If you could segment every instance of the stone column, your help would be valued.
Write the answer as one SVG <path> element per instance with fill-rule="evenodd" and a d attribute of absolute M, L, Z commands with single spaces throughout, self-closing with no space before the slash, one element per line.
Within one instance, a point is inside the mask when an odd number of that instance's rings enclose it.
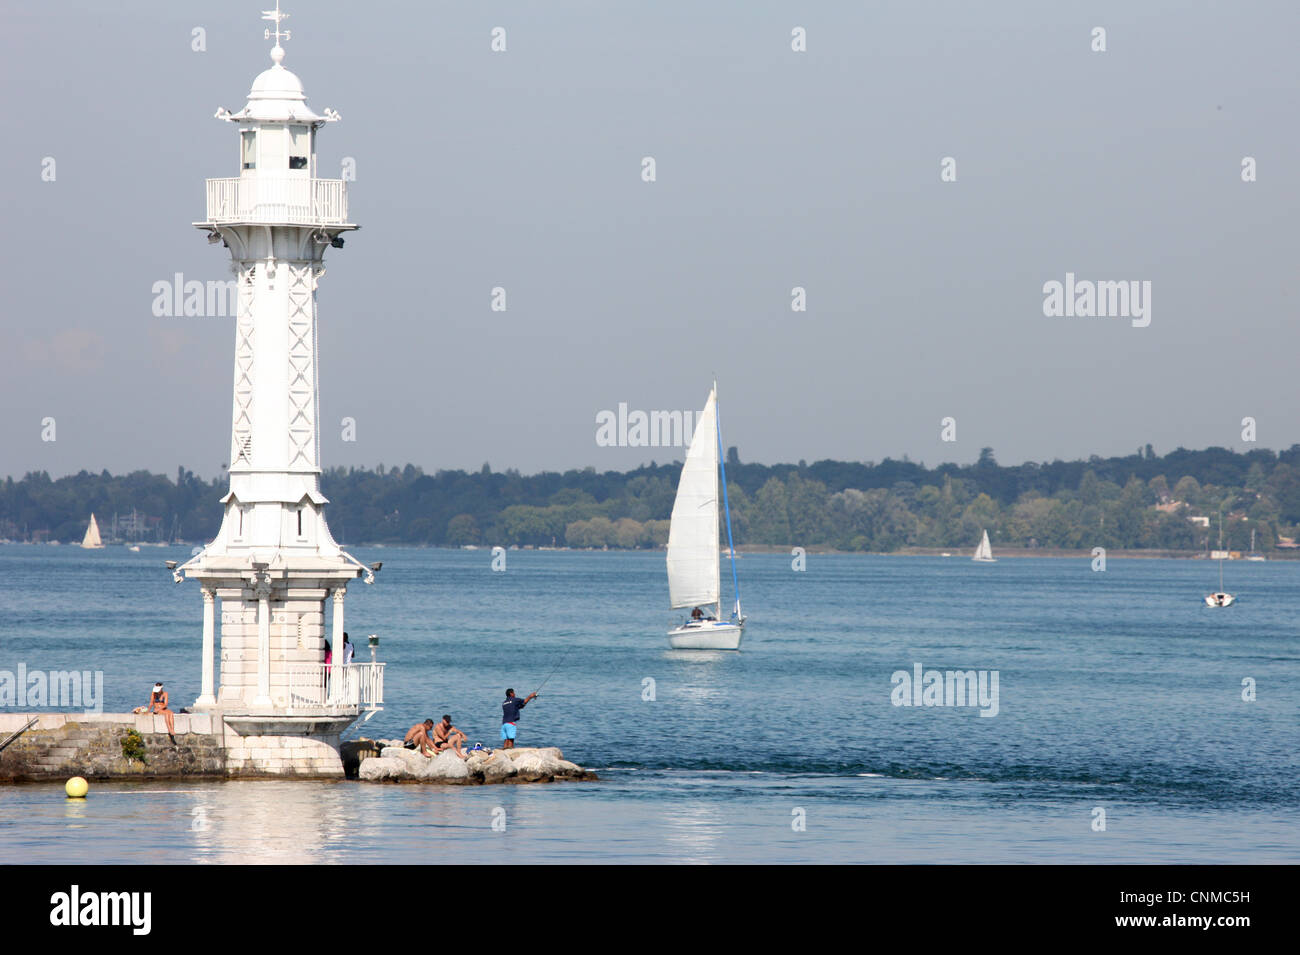
<path fill-rule="evenodd" d="M 344 602 L 346 586 L 339 586 L 332 589 L 333 601 L 333 612 L 331 638 L 332 666 L 330 676 L 331 698 L 343 699 L 344 690 L 343 681 L 344 675 L 343 666 Z"/>
<path fill-rule="evenodd" d="M 253 702 L 253 706 L 269 708 L 273 706 L 269 693 L 270 645 L 270 613 L 269 600 L 272 587 L 268 576 L 258 580 L 255 586 L 255 593 L 258 599 L 258 693 Z"/>
<path fill-rule="evenodd" d="M 196 703 L 196 707 L 210 707 L 216 704 L 214 692 L 214 642 L 215 620 L 215 600 L 216 592 L 214 588 L 202 587 L 203 607 L 203 628 L 201 693 Z"/>

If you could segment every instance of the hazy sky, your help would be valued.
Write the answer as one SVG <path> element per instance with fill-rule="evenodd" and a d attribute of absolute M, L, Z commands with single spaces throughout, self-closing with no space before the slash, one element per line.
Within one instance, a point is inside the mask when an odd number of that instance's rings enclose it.
<path fill-rule="evenodd" d="M 343 113 L 320 134 L 320 176 L 337 177 L 344 156 L 357 162 L 349 207 L 362 229 L 329 255 L 319 294 L 324 465 L 418 464 L 425 468 L 620 469 L 681 456 L 679 449 L 597 447 L 595 415 L 603 409 L 699 409 L 716 374 L 725 439 L 749 461 L 912 459 L 971 461 L 989 444 L 1002 462 L 1132 452 L 1139 444 L 1242 447 L 1240 419 L 1255 416 L 1261 446 L 1300 443 L 1294 400 L 1298 346 L 1295 222 L 1300 205 L 1296 56 L 1300 3 L 802 2 L 356 2 L 290 0 L 286 65 L 303 79 L 312 108 Z M 155 318 L 154 281 L 228 279 L 228 253 L 189 225 L 204 216 L 204 178 L 237 175 L 237 128 L 213 119 L 216 107 L 242 108 L 252 78 L 269 64 L 261 2 L 67 2 L 0 6 L 0 72 L 7 95 L 0 165 L 0 473 L 189 468 L 211 477 L 228 458 L 234 339 L 233 318 Z M 1043 316 L 1044 282 L 1079 279 L 1151 281 L 1151 322 Z M 957 443 L 940 442 L 942 417 L 957 418 Z M 508 311 L 489 310 L 492 287 L 506 288 Z M 957 182 L 940 182 L 940 160 L 955 157 Z M 792 287 L 807 288 L 807 312 L 791 311 Z M 491 29 L 506 28 L 507 52 L 491 52 Z M 1256 158 L 1258 182 L 1241 181 L 1244 156 Z M 356 442 L 341 440 L 342 417 L 357 419 Z M 641 181 L 644 156 L 657 160 L 657 182 Z M 807 53 L 791 51 L 793 28 L 806 29 Z M 1106 53 L 1091 51 L 1095 26 L 1106 28 Z M 41 441 L 44 417 L 55 418 L 57 441 Z M 56 159 L 56 181 L 41 181 L 43 158 Z M 191 50 L 193 28 L 206 30 L 206 52 Z"/>

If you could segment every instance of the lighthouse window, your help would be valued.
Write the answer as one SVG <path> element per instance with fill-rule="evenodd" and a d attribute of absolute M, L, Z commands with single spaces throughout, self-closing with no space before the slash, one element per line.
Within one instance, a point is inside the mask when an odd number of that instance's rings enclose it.
<path fill-rule="evenodd" d="M 256 132 L 252 130 L 246 130 L 241 132 L 241 165 L 242 169 L 248 170 L 256 168 L 256 144 L 255 140 Z"/>
<path fill-rule="evenodd" d="M 299 537 L 301 537 L 303 533 L 302 509 L 300 507 L 297 512 L 297 532 Z"/>
<path fill-rule="evenodd" d="M 288 169 L 304 169 L 308 168 L 309 146 L 309 131 L 307 126 L 289 126 L 289 132 L 290 142 L 289 146 Z"/>

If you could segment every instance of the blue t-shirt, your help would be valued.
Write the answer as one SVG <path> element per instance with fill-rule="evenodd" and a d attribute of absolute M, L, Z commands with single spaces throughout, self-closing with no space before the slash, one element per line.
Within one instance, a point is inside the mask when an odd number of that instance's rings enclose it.
<path fill-rule="evenodd" d="M 503 723 L 514 723 L 518 721 L 521 709 L 527 704 L 522 698 L 515 697 L 505 699 L 502 705 L 503 709 Z"/>

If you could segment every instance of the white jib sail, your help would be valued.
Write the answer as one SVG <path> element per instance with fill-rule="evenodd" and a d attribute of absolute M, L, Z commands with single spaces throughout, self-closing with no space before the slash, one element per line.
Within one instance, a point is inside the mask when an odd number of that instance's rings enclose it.
<path fill-rule="evenodd" d="M 720 564 L 718 486 L 718 442 L 716 426 L 716 394 L 712 389 L 697 423 L 683 468 L 672 513 L 667 551 L 667 565 L 671 608 L 676 609 L 718 603 L 720 589 L 719 578 Z"/>
<path fill-rule="evenodd" d="M 985 529 L 980 543 L 975 552 L 974 559 L 981 560 L 988 560 L 992 558 L 991 545 Z"/>
<path fill-rule="evenodd" d="M 84 548 L 100 548 L 103 546 L 95 518 L 92 513 L 90 522 L 81 546 Z"/>

